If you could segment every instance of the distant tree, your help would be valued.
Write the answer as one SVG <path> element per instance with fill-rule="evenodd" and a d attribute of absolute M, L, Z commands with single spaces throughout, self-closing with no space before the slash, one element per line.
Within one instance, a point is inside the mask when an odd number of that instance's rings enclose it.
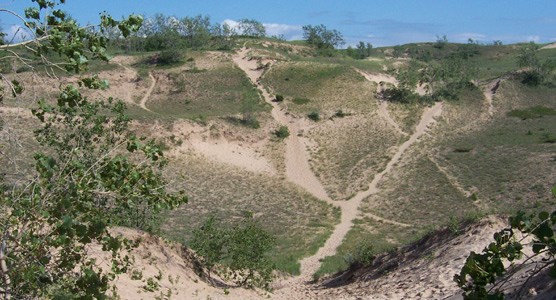
<path fill-rule="evenodd" d="M 517 60 L 518 66 L 525 69 L 525 70 L 522 82 L 526 84 L 533 85 L 537 85 L 545 81 L 549 78 L 551 73 L 556 67 L 556 60 L 552 59 L 548 59 L 542 62 L 537 55 L 537 51 L 540 47 L 536 44 L 532 42 L 527 45 L 521 48 Z"/>
<path fill-rule="evenodd" d="M 498 46 L 504 45 L 502 44 L 504 43 L 500 40 L 494 40 L 493 43 L 493 45 Z"/>
<path fill-rule="evenodd" d="M 471 81 L 476 75 L 477 69 L 468 63 L 469 55 L 464 55 L 460 52 L 455 52 L 437 62 L 430 63 L 421 73 L 420 83 L 426 83 L 430 94 L 434 99 L 457 99 L 460 91 L 465 88 L 471 86 Z"/>
<path fill-rule="evenodd" d="M 238 21 L 238 30 L 242 35 L 250 37 L 258 38 L 265 37 L 266 35 L 266 30 L 263 24 L 260 22 L 256 20 L 252 19 L 242 19 Z"/>
<path fill-rule="evenodd" d="M 443 37 L 437 36 L 436 37 L 436 41 L 434 45 L 434 47 L 438 49 L 442 49 L 447 45 L 448 41 L 446 35 L 441 36 Z"/>
<path fill-rule="evenodd" d="M 334 30 L 330 30 L 326 28 L 326 26 L 321 24 L 316 26 L 306 25 L 302 27 L 303 31 L 303 36 L 307 43 L 314 46 L 318 49 L 333 49 L 346 43 L 340 31 Z"/>
<path fill-rule="evenodd" d="M 210 16 L 205 16 L 199 15 L 194 17 L 187 17 L 180 19 L 179 30 L 180 35 L 185 39 L 185 43 L 187 47 L 195 49 L 210 47 L 211 33 L 211 25 Z"/>

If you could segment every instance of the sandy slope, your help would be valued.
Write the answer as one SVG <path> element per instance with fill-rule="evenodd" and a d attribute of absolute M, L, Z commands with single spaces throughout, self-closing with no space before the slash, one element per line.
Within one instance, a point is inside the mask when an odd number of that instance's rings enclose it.
<path fill-rule="evenodd" d="M 233 60 L 237 66 L 245 72 L 249 78 L 256 86 L 262 94 L 266 102 L 273 106 L 271 113 L 274 119 L 280 123 L 288 127 L 290 135 L 285 141 L 286 145 L 285 162 L 286 160 L 286 176 L 288 180 L 300 186 L 313 195 L 318 198 L 329 203 L 334 204 L 327 194 L 323 186 L 311 170 L 308 160 L 309 156 L 306 149 L 307 142 L 298 135 L 301 129 L 300 121 L 289 116 L 273 101 L 273 98 L 260 82 L 261 75 L 263 77 L 264 70 L 258 68 L 258 62 L 249 57 L 249 49 L 243 48 L 233 55 Z"/>
<path fill-rule="evenodd" d="M 161 300 L 169 297 L 160 297 L 171 295 L 170 299 L 258 299 L 265 298 L 265 292 L 230 287 L 217 277 L 214 281 L 218 287 L 210 285 L 197 275 L 194 271 L 193 255 L 191 251 L 183 248 L 177 243 L 169 243 L 158 237 L 155 237 L 141 231 L 125 228 L 113 228 L 113 232 L 132 240 L 139 239 L 141 242 L 137 248 L 131 251 L 130 255 L 133 262 L 133 267 L 128 273 L 119 275 L 115 283 L 119 298 L 125 300 L 146 299 L 154 299 L 159 296 Z M 100 251 L 100 247 L 94 247 L 88 252 L 104 267 L 109 267 L 109 253 Z M 148 278 L 157 283 L 153 291 L 148 291 Z M 228 293 L 225 292 L 224 288 L 228 288 Z M 131 278 L 134 273 L 135 280 Z"/>
<path fill-rule="evenodd" d="M 404 152 L 412 145 L 417 142 L 419 137 L 424 134 L 430 125 L 435 122 L 434 118 L 440 115 L 442 110 L 442 103 L 436 103 L 433 107 L 425 109 L 420 121 L 415 131 L 408 140 L 401 145 L 383 171 L 375 175 L 367 190 L 358 193 L 351 199 L 341 206 L 342 212 L 341 223 L 336 226 L 333 233 L 322 248 L 313 256 L 306 258 L 301 261 L 301 276 L 304 280 L 308 280 L 313 273 L 317 271 L 320 264 L 320 260 L 327 256 L 335 254 L 337 248 L 341 243 L 353 224 L 353 222 L 357 216 L 359 207 L 363 199 L 379 191 L 377 185 L 382 179 L 400 159 Z M 401 226 L 409 226 L 409 225 L 392 221 L 388 222 L 394 224 Z"/>
<path fill-rule="evenodd" d="M 396 79 L 392 76 L 384 74 L 376 74 L 364 72 L 355 68 L 355 71 L 364 77 L 367 81 L 373 82 L 377 84 L 377 95 L 383 90 L 386 83 L 396 86 L 398 83 Z M 404 132 L 399 125 L 390 115 L 388 111 L 388 103 L 384 101 L 378 101 L 379 111 L 378 109 L 378 114 L 384 119 L 399 133 L 407 136 L 407 133 Z"/>
<path fill-rule="evenodd" d="M 290 286 L 294 285 L 302 286 L 304 282 L 310 280 L 312 275 L 320 267 L 320 260 L 329 255 L 333 255 L 352 226 L 362 200 L 378 191 L 377 185 L 386 173 L 390 171 L 393 165 L 397 163 L 406 149 L 416 142 L 421 135 L 425 133 L 429 125 L 434 122 L 434 118 L 440 114 L 442 109 L 442 104 L 438 103 L 430 108 L 426 109 L 414 133 L 406 142 L 402 144 L 385 169 L 374 177 L 367 190 L 359 193 L 349 201 L 341 202 L 335 202 L 328 197 L 322 184 L 316 177 L 310 168 L 305 143 L 297 134 L 300 130 L 299 122 L 285 114 L 276 103 L 272 102 L 272 97 L 260 83 L 260 79 L 263 74 L 263 70 L 259 70 L 257 61 L 249 58 L 249 52 L 248 48 L 242 48 L 233 58 L 234 62 L 242 69 L 261 92 L 267 102 L 273 105 L 272 115 L 279 122 L 288 126 L 291 133 L 286 140 L 286 177 L 320 199 L 341 208 L 341 222 L 335 228 L 331 236 L 315 255 L 306 258 L 301 261 L 301 276 L 294 280 L 290 280 L 282 284 Z M 370 81 L 380 82 L 397 83 L 393 77 L 386 75 L 372 75 L 356 70 Z M 387 110 L 383 110 L 382 114 L 396 128 L 403 133 L 393 119 L 387 115 Z M 385 221 L 400 226 L 409 226 L 409 225 L 390 220 L 385 220 L 374 215 L 375 219 Z"/>
<path fill-rule="evenodd" d="M 263 157 L 250 148 L 242 146 L 240 144 L 228 141 L 224 137 L 215 141 L 209 140 L 205 140 L 198 138 L 193 138 L 187 141 L 194 150 L 213 160 L 226 164 L 230 164 L 247 170 L 256 173 L 266 173 L 272 175 L 277 173 L 268 160 Z"/>
<path fill-rule="evenodd" d="M 549 44 L 545 46 L 544 46 L 540 49 L 552 49 L 556 48 L 556 43 L 553 43 Z"/>

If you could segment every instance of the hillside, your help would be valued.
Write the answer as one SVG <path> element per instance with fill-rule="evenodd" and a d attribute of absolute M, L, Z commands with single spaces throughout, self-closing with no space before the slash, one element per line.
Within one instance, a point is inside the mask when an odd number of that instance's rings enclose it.
<path fill-rule="evenodd" d="M 477 70 L 473 83 L 463 87 L 457 99 L 403 102 L 381 100 L 382 90 L 403 84 L 395 77 L 398 72 L 421 58 L 441 59 L 459 47 L 453 43 L 440 50 L 427 43 L 375 49 L 373 56 L 359 61 L 342 55 L 330 57 L 318 56 L 309 46 L 267 39 L 242 39 L 229 51 L 184 51 L 183 62 L 166 66 L 147 63 L 155 53 L 118 53 L 108 65 L 93 65 L 92 72 L 110 81 L 110 89 L 90 93 L 89 98 L 113 96 L 126 102 L 136 132 L 162 142 L 170 162 L 164 173 L 174 190 L 186 189 L 190 202 L 164 214 L 160 224 L 162 237 L 188 246 L 194 229 L 210 216 L 216 216 L 229 226 L 236 224 L 248 213 L 278 240 L 271 256 L 280 274 L 271 294 L 235 288 L 223 281 L 226 291 L 208 285 L 192 271 L 194 258 L 189 250 L 134 231 L 126 234 L 142 236 L 137 263 L 145 268 L 143 278 L 164 274 L 163 286 L 155 294 L 144 291 L 141 281 L 133 285 L 125 275 L 115 281 L 123 299 L 133 299 L 138 292 L 146 299 L 169 289 L 173 298 L 249 299 L 268 297 L 279 299 L 446 298 L 460 293 L 452 279 L 469 252 L 482 249 L 495 231 L 506 225 L 495 216 L 460 229 L 458 236 L 440 228 L 457 227 L 466 220 L 477 221 L 488 215 L 505 216 L 521 210 L 555 209 L 556 203 L 549 190 L 556 185 L 556 85 L 553 72 L 548 82 L 534 87 L 523 83 L 516 60 L 521 45 L 475 47 L 468 63 Z M 15 75 L 30 88 L 18 100 L 7 98 L 0 110 L 6 140 L 10 133 L 19 136 L 22 146 L 5 153 L 16 161 L 3 161 L 7 174 L 18 174 L 29 165 L 36 145 L 32 131 L 37 125 L 30 112 L 37 99 L 57 92 L 56 79 L 23 70 Z M 377 257 L 370 266 L 353 267 L 355 253 L 366 244 Z M 556 58 L 556 49 L 546 47 L 536 52 L 540 58 Z M 286 126 L 290 135 L 284 139 L 275 135 L 280 126 Z M 417 94 L 426 95 L 426 86 L 419 84 L 412 87 Z M 76 77 L 60 77 L 62 84 L 76 82 Z"/>

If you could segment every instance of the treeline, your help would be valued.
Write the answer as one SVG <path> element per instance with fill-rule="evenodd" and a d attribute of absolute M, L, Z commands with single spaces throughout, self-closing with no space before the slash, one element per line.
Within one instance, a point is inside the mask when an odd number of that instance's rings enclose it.
<path fill-rule="evenodd" d="M 266 31 L 264 25 L 260 22 L 253 19 L 242 19 L 232 25 L 225 23 L 216 23 L 212 22 L 209 16 L 197 15 L 199 16 L 178 18 L 173 16 L 167 16 L 157 13 L 154 17 L 145 19 L 143 25 L 138 32 L 125 39 L 121 38 L 119 31 L 115 28 L 106 32 L 111 43 L 111 48 L 128 52 L 159 51 L 182 49 L 227 50 L 231 49 L 235 41 L 239 37 L 261 38 L 266 36 Z"/>

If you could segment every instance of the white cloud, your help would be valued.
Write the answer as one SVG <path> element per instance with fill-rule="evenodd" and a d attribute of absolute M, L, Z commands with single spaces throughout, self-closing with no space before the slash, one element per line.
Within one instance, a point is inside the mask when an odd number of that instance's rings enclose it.
<path fill-rule="evenodd" d="M 238 22 L 230 19 L 226 19 L 221 23 L 227 25 L 232 29 L 237 30 L 239 26 L 239 22 Z"/>
<path fill-rule="evenodd" d="M 301 31 L 302 33 L 302 26 L 296 25 L 285 24 L 273 23 L 262 23 L 265 29 L 268 36 L 283 36 L 287 40 L 293 40 L 302 38 Z M 239 32 L 239 22 L 231 19 L 226 19 L 221 23 L 228 25 L 232 29 Z"/>
<path fill-rule="evenodd" d="M 28 29 L 20 25 L 13 25 L 4 33 L 6 33 L 5 40 L 10 43 L 17 43 L 22 41 L 31 39 L 32 35 L 28 30 Z"/>
<path fill-rule="evenodd" d="M 278 36 L 282 35 L 287 39 L 296 39 L 297 37 L 301 37 L 302 26 L 296 25 L 283 24 L 271 23 L 265 23 L 263 24 L 267 33 L 267 35 L 272 36 Z"/>
<path fill-rule="evenodd" d="M 466 33 L 461 33 L 453 35 L 453 38 L 455 42 L 466 42 L 470 39 L 477 41 L 483 41 L 488 37 L 485 35 L 480 33 L 464 32 Z M 447 38 L 450 39 L 450 37 Z"/>
<path fill-rule="evenodd" d="M 526 41 L 531 42 L 539 43 L 539 42 L 541 39 L 541 37 L 537 35 L 526 36 Z"/>

